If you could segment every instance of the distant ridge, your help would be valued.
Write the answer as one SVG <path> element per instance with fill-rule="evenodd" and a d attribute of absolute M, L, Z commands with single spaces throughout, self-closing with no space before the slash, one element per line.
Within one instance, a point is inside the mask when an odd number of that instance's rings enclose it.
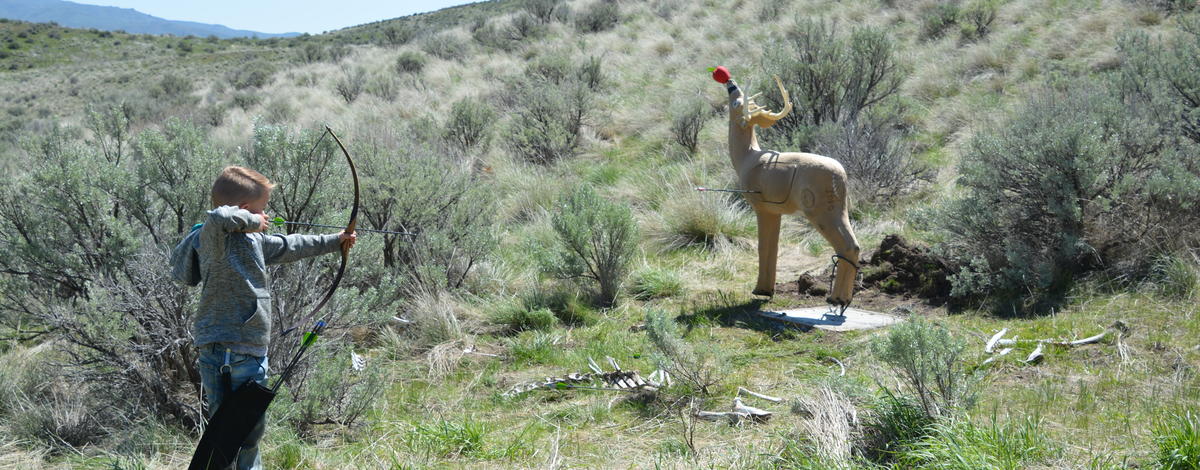
<path fill-rule="evenodd" d="M 215 36 L 221 38 L 252 37 L 264 38 L 297 36 L 301 33 L 288 33 L 274 34 L 243 30 L 237 30 L 220 25 L 162 19 L 130 9 L 106 6 L 86 5 L 63 0 L 0 0 L 0 17 L 31 22 L 54 22 L 64 27 L 79 28 L 91 28 L 110 31 L 122 30 L 128 33 L 185 36 L 191 35 L 200 37 Z"/>

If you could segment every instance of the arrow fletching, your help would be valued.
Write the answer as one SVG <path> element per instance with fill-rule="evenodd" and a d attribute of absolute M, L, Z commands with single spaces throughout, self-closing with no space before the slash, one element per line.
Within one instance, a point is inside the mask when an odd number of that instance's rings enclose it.
<path fill-rule="evenodd" d="M 302 342 L 302 347 L 306 347 L 310 346 L 317 340 L 318 334 L 314 332 L 307 332 L 304 336 Z"/>

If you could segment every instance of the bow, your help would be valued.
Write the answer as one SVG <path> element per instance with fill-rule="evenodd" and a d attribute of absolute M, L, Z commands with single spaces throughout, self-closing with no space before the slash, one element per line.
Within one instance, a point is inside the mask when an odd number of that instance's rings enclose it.
<path fill-rule="evenodd" d="M 333 138 L 344 155 L 350 168 L 353 181 L 354 195 L 353 204 L 349 220 L 345 229 L 344 233 L 354 233 L 356 229 L 360 198 L 360 185 L 355 164 L 351 156 L 343 144 L 330 127 L 326 124 L 325 131 L 321 136 L 322 140 L 326 133 Z M 308 347 L 312 345 L 322 331 L 332 319 L 328 322 L 322 319 L 316 323 L 311 331 L 304 334 L 299 348 L 283 371 L 272 389 L 273 392 L 288 378 L 294 366 L 299 360 Z M 349 247 L 344 241 L 341 247 L 341 262 L 329 289 L 308 315 L 302 318 L 310 319 L 315 318 L 322 308 L 327 304 L 340 284 L 347 265 Z M 282 334 L 286 336 L 293 328 Z"/>
<path fill-rule="evenodd" d="M 344 233 L 354 233 L 356 228 L 360 197 L 360 186 L 355 164 L 348 151 L 330 127 L 326 125 L 326 133 L 332 136 L 346 158 L 353 178 L 354 195 L 353 204 L 349 220 L 345 229 Z M 329 289 L 306 318 L 315 318 L 317 314 L 328 302 L 340 284 L 347 264 L 349 247 L 344 242 L 341 247 L 341 262 L 334 279 Z"/>

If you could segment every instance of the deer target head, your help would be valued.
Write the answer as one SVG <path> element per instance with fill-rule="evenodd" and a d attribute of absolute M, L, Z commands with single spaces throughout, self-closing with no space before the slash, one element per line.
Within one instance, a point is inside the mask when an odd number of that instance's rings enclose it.
<path fill-rule="evenodd" d="M 731 122 L 735 123 L 744 128 L 751 126 L 766 128 L 773 126 L 776 122 L 784 118 L 791 112 L 792 108 L 789 94 L 783 86 L 781 81 L 776 75 L 774 78 L 785 104 L 780 112 L 774 113 L 754 101 L 761 93 L 747 97 L 734 80 L 730 79 L 726 72 L 724 85 L 726 86 L 729 96 L 729 109 Z"/>

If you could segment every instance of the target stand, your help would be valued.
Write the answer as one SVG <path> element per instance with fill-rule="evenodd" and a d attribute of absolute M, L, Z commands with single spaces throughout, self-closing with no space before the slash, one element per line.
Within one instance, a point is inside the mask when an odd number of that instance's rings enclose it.
<path fill-rule="evenodd" d="M 830 308 L 823 306 L 780 310 L 776 311 L 762 310 L 757 312 L 760 316 L 779 321 L 803 325 L 830 331 L 843 331 L 866 330 L 882 328 L 900 322 L 901 318 L 881 313 L 864 310 L 852 307 L 846 309 L 842 315 L 830 314 Z"/>

